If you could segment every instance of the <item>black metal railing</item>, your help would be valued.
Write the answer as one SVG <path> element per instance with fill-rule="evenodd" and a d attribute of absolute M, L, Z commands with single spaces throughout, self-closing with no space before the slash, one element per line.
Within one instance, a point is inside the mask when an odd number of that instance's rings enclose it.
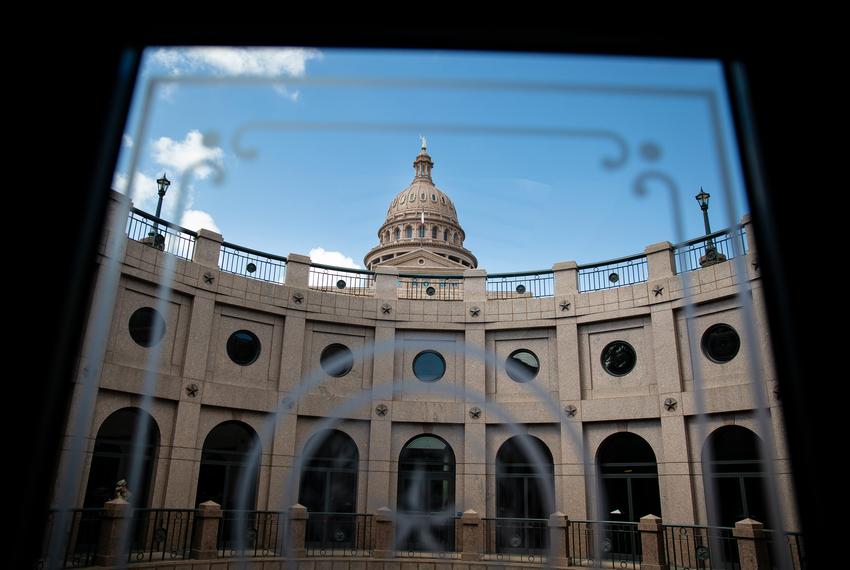
<path fill-rule="evenodd" d="M 309 288 L 314 290 L 358 296 L 375 296 L 375 275 L 372 271 L 342 268 L 311 263 L 309 271 Z"/>
<path fill-rule="evenodd" d="M 165 560 L 188 559 L 191 550 L 192 530 L 196 511 L 189 509 L 135 509 L 132 515 L 130 529 L 130 544 L 127 558 L 128 562 L 147 562 L 155 560 Z"/>
<path fill-rule="evenodd" d="M 487 299 L 508 299 L 553 297 L 555 288 L 554 273 L 550 270 L 543 270 L 517 273 L 505 273 L 488 275 L 486 279 Z"/>
<path fill-rule="evenodd" d="M 53 510 L 49 512 L 40 559 L 36 562 L 36 568 L 44 568 L 48 566 L 47 559 L 53 549 L 55 559 L 60 560 L 62 568 L 80 568 L 94 565 L 100 529 L 101 519 L 104 509 L 99 508 L 93 509 L 73 509 L 67 512 L 62 529 L 57 529 L 60 517 L 59 511 Z M 58 545 L 52 541 L 58 541 Z"/>
<path fill-rule="evenodd" d="M 395 524 L 395 558 L 434 558 L 459 559 L 462 542 L 462 525 L 459 518 L 452 515 L 396 513 Z"/>
<path fill-rule="evenodd" d="M 412 300 L 463 300 L 463 276 L 453 275 L 440 276 L 436 275 L 420 275 L 400 274 L 397 283 L 398 298 Z"/>
<path fill-rule="evenodd" d="M 262 252 L 225 242 L 221 245 L 219 260 L 219 267 L 222 271 L 268 282 L 282 284 L 285 280 L 286 258 Z"/>
<path fill-rule="evenodd" d="M 517 561 L 535 563 L 544 562 L 548 545 L 548 519 L 495 518 L 482 518 L 484 536 L 482 560 Z"/>
<path fill-rule="evenodd" d="M 746 231 L 743 225 L 734 228 L 721 230 L 674 246 L 676 273 L 682 273 L 702 268 L 700 261 L 705 257 L 709 246 L 713 245 L 716 253 L 723 256 L 720 260 L 734 258 L 736 249 L 740 255 L 745 255 L 749 250 Z M 733 240 L 737 240 L 737 244 L 733 244 Z"/>
<path fill-rule="evenodd" d="M 778 568 L 782 567 L 776 559 L 777 556 L 786 557 L 791 561 L 791 568 L 794 570 L 803 570 L 808 568 L 808 564 L 802 534 L 793 532 L 778 532 L 770 530 L 763 530 L 765 553 L 768 559 L 768 568 Z"/>
<path fill-rule="evenodd" d="M 589 292 L 616 288 L 646 282 L 648 278 L 648 272 L 647 259 L 645 255 L 641 254 L 628 257 L 585 265 L 578 266 L 578 284 L 579 292 Z"/>
<path fill-rule="evenodd" d="M 636 569 L 640 566 L 641 558 L 641 539 L 637 523 L 602 521 L 590 521 L 570 520 L 568 529 L 570 557 L 574 566 L 601 568 L 629 568 Z"/>
<path fill-rule="evenodd" d="M 733 529 L 726 527 L 713 527 L 682 525 L 663 525 L 664 543 L 668 563 L 670 570 L 685 569 L 713 569 L 738 570 L 740 566 L 737 541 L 732 534 Z"/>
<path fill-rule="evenodd" d="M 190 261 L 193 259 L 195 243 L 197 237 L 197 233 L 132 207 L 127 224 L 127 236 L 132 239 Z"/>
<path fill-rule="evenodd" d="M 311 512 L 307 520 L 305 540 L 306 555 L 310 557 L 321 556 L 369 557 L 374 549 L 374 524 L 373 515 L 357 513 L 333 513 Z"/>
<path fill-rule="evenodd" d="M 273 511 L 235 510 L 223 510 L 219 525 L 217 543 L 217 549 L 220 557 L 258 557 L 283 555 L 284 547 L 284 533 L 286 529 L 286 514 Z"/>

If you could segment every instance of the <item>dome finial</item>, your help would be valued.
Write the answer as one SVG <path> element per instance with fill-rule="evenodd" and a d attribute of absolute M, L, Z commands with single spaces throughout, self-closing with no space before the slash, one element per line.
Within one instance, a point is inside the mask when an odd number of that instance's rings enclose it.
<path fill-rule="evenodd" d="M 427 150 L 427 141 L 425 137 L 420 134 L 421 145 L 421 149 L 423 150 Z"/>

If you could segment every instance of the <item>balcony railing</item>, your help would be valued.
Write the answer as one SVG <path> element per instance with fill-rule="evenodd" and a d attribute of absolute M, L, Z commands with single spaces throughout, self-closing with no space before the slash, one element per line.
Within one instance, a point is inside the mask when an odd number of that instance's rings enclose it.
<path fill-rule="evenodd" d="M 60 520 L 59 511 L 51 511 L 48 516 L 45 536 L 40 560 L 36 567 L 46 567 L 45 563 L 52 550 L 55 550 L 55 556 L 60 562 L 62 568 L 80 568 L 94 565 L 100 530 L 101 519 L 104 509 L 74 509 L 67 512 L 62 530 L 56 527 Z M 56 540 L 58 544 L 51 543 Z"/>
<path fill-rule="evenodd" d="M 370 271 L 354 269 L 350 269 L 311 263 L 309 271 L 309 288 L 314 290 L 360 296 L 375 296 L 375 274 Z"/>
<path fill-rule="evenodd" d="M 221 245 L 219 260 L 219 267 L 222 271 L 250 278 L 278 284 L 284 284 L 285 280 L 286 258 L 250 249 L 226 242 Z"/>
<path fill-rule="evenodd" d="M 127 562 L 148 562 L 156 560 L 165 560 L 188 559 L 190 552 L 195 511 L 191 509 L 136 509 L 133 513 L 130 529 L 130 545 Z"/>
<path fill-rule="evenodd" d="M 547 519 L 495 518 L 483 518 L 484 545 L 482 559 L 486 560 L 509 561 L 540 563 L 545 560 L 549 542 L 548 538 L 549 528 Z"/>
<path fill-rule="evenodd" d="M 399 274 L 397 285 L 399 299 L 420 300 L 463 300 L 463 275 L 423 275 Z"/>
<path fill-rule="evenodd" d="M 197 233 L 132 207 L 127 224 L 127 234 L 129 238 L 174 255 L 183 259 L 191 261 L 193 259 L 195 243 Z"/>
<path fill-rule="evenodd" d="M 664 525 L 664 543 L 670 570 L 701 568 L 706 568 L 728 570 L 736 570 L 740 567 L 738 547 L 732 528 L 679 525 Z"/>
<path fill-rule="evenodd" d="M 396 542 L 395 547 L 395 557 L 400 558 L 430 558 L 459 559 L 462 542 L 462 526 L 459 518 L 451 515 L 403 513 L 397 513 L 395 523 Z"/>
<path fill-rule="evenodd" d="M 374 526 L 373 515 L 358 513 L 333 513 L 311 512 L 307 521 L 305 543 L 307 557 L 326 556 L 370 557 L 374 548 Z"/>
<path fill-rule="evenodd" d="M 220 557 L 262 557 L 283 555 L 283 536 L 286 525 L 286 514 L 273 511 L 231 510 L 223 510 L 218 529 L 217 549 Z"/>
<path fill-rule="evenodd" d="M 715 251 L 727 260 L 734 258 L 736 249 L 739 254 L 746 255 L 749 249 L 746 231 L 742 225 L 735 228 L 721 230 L 708 235 L 675 245 L 675 261 L 677 273 L 683 273 L 701 268 L 700 260 L 706 256 L 708 245 L 713 244 Z"/>
<path fill-rule="evenodd" d="M 570 555 L 574 566 L 598 568 L 630 568 L 634 570 L 640 567 L 641 559 L 641 539 L 637 523 L 602 521 L 589 521 L 571 520 L 568 527 Z"/>
<path fill-rule="evenodd" d="M 491 274 L 487 276 L 486 282 L 487 298 L 494 299 L 541 298 L 554 296 L 554 272 L 549 270 L 514 273 Z"/>
<path fill-rule="evenodd" d="M 585 265 L 578 266 L 579 292 L 589 292 L 610 289 L 642 283 L 648 281 L 648 267 L 646 255 L 641 254 L 628 257 Z"/>

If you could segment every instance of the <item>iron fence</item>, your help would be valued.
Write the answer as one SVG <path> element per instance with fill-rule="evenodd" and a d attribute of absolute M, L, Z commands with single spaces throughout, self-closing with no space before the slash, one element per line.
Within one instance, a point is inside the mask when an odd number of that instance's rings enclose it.
<path fill-rule="evenodd" d="M 602 521 L 590 521 L 570 520 L 568 529 L 570 557 L 574 566 L 601 568 L 631 568 L 635 570 L 641 565 L 641 540 L 637 523 Z"/>
<path fill-rule="evenodd" d="M 463 276 L 451 275 L 442 276 L 434 275 L 404 275 L 400 274 L 397 283 L 398 298 L 412 300 L 463 300 Z"/>
<path fill-rule="evenodd" d="M 740 566 L 737 542 L 732 533 L 733 529 L 726 527 L 712 527 L 681 525 L 663 525 L 665 549 L 670 570 L 710 569 L 739 570 Z"/>
<path fill-rule="evenodd" d="M 579 292 L 589 292 L 616 288 L 646 282 L 648 277 L 647 257 L 641 254 L 633 256 L 586 265 L 578 267 Z"/>
<path fill-rule="evenodd" d="M 128 562 L 147 562 L 155 560 L 163 560 L 188 559 L 191 550 L 192 530 L 196 511 L 189 509 L 135 509 L 132 514 L 130 530 L 130 544 L 127 558 Z"/>
<path fill-rule="evenodd" d="M 544 561 L 548 545 L 548 519 L 496 518 L 483 518 L 483 525 L 484 539 L 482 560 L 515 561 L 539 563 Z"/>
<path fill-rule="evenodd" d="M 321 556 L 333 556 L 366 557 L 371 556 L 374 546 L 374 524 L 373 515 L 357 513 L 331 513 L 311 512 L 307 521 L 305 541 L 306 555 L 310 557 Z"/>
<path fill-rule="evenodd" d="M 101 520 L 104 509 L 73 509 L 67 512 L 62 529 L 57 529 L 60 517 L 60 512 L 56 510 L 49 511 L 41 555 L 35 567 L 39 569 L 47 567 L 48 558 L 53 548 L 56 553 L 55 559 L 61 560 L 61 568 L 80 568 L 94 565 L 100 529 Z M 59 545 L 54 545 L 53 541 L 58 541 Z"/>
<path fill-rule="evenodd" d="M 195 243 L 197 237 L 197 233 L 132 207 L 127 224 L 127 237 L 189 261 L 193 259 Z"/>
<path fill-rule="evenodd" d="M 369 271 L 353 269 L 348 269 L 311 263 L 309 271 L 309 289 L 358 296 L 375 296 L 375 274 Z"/>
<path fill-rule="evenodd" d="M 505 273 L 488 275 L 486 281 L 487 299 L 495 299 L 540 298 L 554 296 L 554 273 L 550 270 L 516 273 Z"/>
<path fill-rule="evenodd" d="M 286 258 L 261 252 L 226 242 L 221 245 L 219 260 L 219 267 L 222 271 L 251 278 L 273 283 L 283 284 L 285 280 Z"/>
<path fill-rule="evenodd" d="M 747 235 L 744 226 L 739 226 L 734 228 L 721 230 L 700 238 L 696 238 L 674 246 L 676 270 L 677 274 L 702 268 L 700 261 L 706 258 L 709 247 L 713 247 L 716 252 L 720 257 L 715 258 L 720 261 L 734 258 L 736 253 L 746 255 L 749 249 Z"/>
<path fill-rule="evenodd" d="M 462 544 L 462 525 L 459 518 L 451 515 L 428 514 L 396 513 L 395 522 L 395 558 L 430 558 L 459 559 L 461 555 L 459 551 Z"/>
<path fill-rule="evenodd" d="M 283 555 L 284 545 L 283 539 L 286 528 L 286 514 L 272 511 L 238 510 L 223 510 L 219 525 L 217 543 L 217 548 L 220 558 L 233 557 L 257 557 Z"/>
<path fill-rule="evenodd" d="M 768 559 L 768 568 L 780 568 L 782 567 L 776 559 L 776 554 L 783 557 L 788 556 L 793 570 L 804 570 L 808 568 L 805 549 L 802 534 L 793 532 L 780 532 L 769 530 L 763 530 L 765 553 Z"/>

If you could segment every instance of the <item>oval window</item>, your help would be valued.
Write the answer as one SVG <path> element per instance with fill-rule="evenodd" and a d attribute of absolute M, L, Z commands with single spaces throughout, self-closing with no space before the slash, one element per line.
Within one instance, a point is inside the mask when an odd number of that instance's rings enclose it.
<path fill-rule="evenodd" d="M 228 355 L 234 363 L 243 366 L 249 365 L 256 361 L 260 354 L 261 348 L 261 343 L 257 336 L 252 332 L 245 330 L 235 331 L 229 338 L 226 347 Z"/>
<path fill-rule="evenodd" d="M 349 373 L 353 368 L 354 360 L 352 351 L 347 347 L 341 344 L 331 344 L 322 351 L 320 358 L 320 364 L 323 370 L 330 376 L 337 377 L 341 377 Z"/>
<path fill-rule="evenodd" d="M 623 376 L 631 372 L 636 364 L 636 353 L 633 347 L 628 343 L 624 341 L 615 341 L 610 343 L 603 349 L 601 357 L 601 362 L 604 369 L 610 374 L 616 376 Z"/>
<path fill-rule="evenodd" d="M 505 367 L 506 371 L 510 378 L 517 382 L 523 383 L 528 382 L 535 378 L 539 372 L 540 367 L 539 360 L 534 353 L 526 349 L 520 349 L 511 353 L 506 360 Z"/>
<path fill-rule="evenodd" d="M 420 380 L 426 382 L 435 382 L 442 378 L 446 370 L 446 363 L 442 355 L 435 351 L 431 350 L 427 350 L 419 353 L 413 360 L 413 371 L 415 376 Z"/>
<path fill-rule="evenodd" d="M 159 312 L 150 307 L 144 307 L 135 311 L 131 316 L 129 320 L 129 331 L 132 339 L 141 346 L 146 347 L 150 347 L 155 345 L 163 339 L 165 332 L 166 324 L 164 319 Z"/>
<path fill-rule="evenodd" d="M 701 344 L 704 354 L 712 361 L 718 363 L 725 363 L 731 361 L 737 354 L 740 348 L 740 338 L 735 329 L 726 324 L 714 324 L 707 329 L 702 338 Z"/>

